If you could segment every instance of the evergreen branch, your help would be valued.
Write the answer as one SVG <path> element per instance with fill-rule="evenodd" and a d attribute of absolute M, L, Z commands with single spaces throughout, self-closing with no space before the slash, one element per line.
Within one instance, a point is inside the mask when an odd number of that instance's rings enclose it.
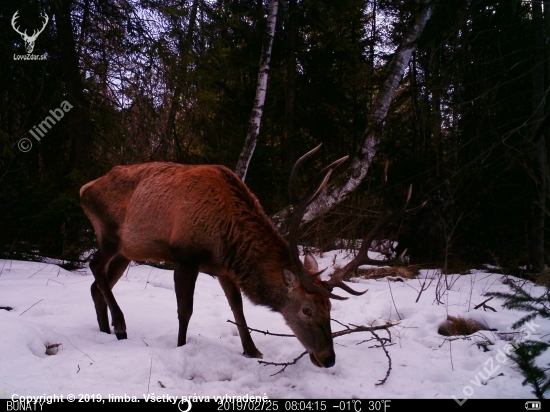
<path fill-rule="evenodd" d="M 546 375 L 545 371 L 536 365 L 535 361 L 543 352 L 547 350 L 550 345 L 544 342 L 527 341 L 521 344 L 511 356 L 512 360 L 517 364 L 525 378 L 522 384 L 524 385 L 529 385 L 533 388 L 533 392 L 538 399 L 543 399 L 545 394 L 550 389 L 550 380 Z"/>

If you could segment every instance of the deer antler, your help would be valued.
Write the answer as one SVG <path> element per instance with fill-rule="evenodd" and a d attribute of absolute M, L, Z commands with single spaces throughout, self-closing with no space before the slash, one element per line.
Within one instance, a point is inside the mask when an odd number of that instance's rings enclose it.
<path fill-rule="evenodd" d="M 348 299 L 333 294 L 328 290 L 320 285 L 313 282 L 324 270 L 313 274 L 307 273 L 304 268 L 299 258 L 297 242 L 297 237 L 302 218 L 307 208 L 319 195 L 326 186 L 331 175 L 334 169 L 350 157 L 348 155 L 335 161 L 321 170 L 315 178 L 303 197 L 299 199 L 294 183 L 297 178 L 298 171 L 306 160 L 316 153 L 321 146 L 320 144 L 297 160 L 292 170 L 289 181 L 289 192 L 293 208 L 293 212 L 288 235 L 291 260 L 295 268 L 297 277 L 305 288 L 312 292 L 316 292 L 335 299 Z"/>
<path fill-rule="evenodd" d="M 333 274 L 327 284 L 330 288 L 339 287 L 354 295 L 358 295 L 362 294 L 355 291 L 343 283 L 343 279 L 362 265 L 368 264 L 377 266 L 390 265 L 400 260 L 406 252 L 406 250 L 399 256 L 392 259 L 378 260 L 372 259 L 368 257 L 368 251 L 371 244 L 375 237 L 389 224 L 394 221 L 415 213 L 426 205 L 427 201 L 414 208 L 407 209 L 409 203 L 412 195 L 412 185 L 411 185 L 404 205 L 398 210 L 392 213 L 388 213 L 380 218 L 373 229 L 365 236 L 361 243 L 361 247 L 355 258 L 351 261 L 342 269 Z M 386 163 L 384 175 L 384 185 L 387 181 L 387 175 L 388 163 Z"/>

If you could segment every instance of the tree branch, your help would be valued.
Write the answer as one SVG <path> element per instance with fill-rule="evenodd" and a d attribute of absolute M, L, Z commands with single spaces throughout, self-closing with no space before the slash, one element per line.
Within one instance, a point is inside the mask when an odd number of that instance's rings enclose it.
<path fill-rule="evenodd" d="M 364 326 L 350 325 L 355 327 L 354 328 L 350 328 L 340 331 L 331 333 L 333 338 L 357 332 L 372 332 L 378 330 L 386 330 L 394 326 L 398 325 L 401 321 L 391 321 L 383 325 L 371 326 Z"/>
<path fill-rule="evenodd" d="M 496 312 L 496 311 L 493 307 L 486 305 L 486 301 L 487 302 L 493 299 L 495 297 L 491 297 L 487 299 L 474 307 L 474 309 L 479 309 L 477 308 L 483 307 L 484 310 L 488 309 L 494 312 Z"/>
<path fill-rule="evenodd" d="M 227 322 L 231 323 L 239 327 L 245 327 L 250 331 L 252 331 L 264 334 L 264 335 L 268 335 L 282 337 L 295 337 L 295 335 L 287 334 L 279 334 L 271 333 L 268 331 L 264 331 L 251 328 L 250 327 L 239 324 L 230 320 L 227 320 Z"/>
<path fill-rule="evenodd" d="M 375 386 L 383 385 L 387 380 L 390 374 L 392 367 L 392 361 L 388 351 L 387 350 L 384 342 L 373 330 L 369 331 L 373 334 L 380 344 L 380 345 L 384 351 L 389 363 L 388 364 L 388 369 L 384 378 L 374 385 L 377 385 Z"/>
<path fill-rule="evenodd" d="M 389 366 L 384 378 L 375 385 L 381 385 L 385 383 L 389 376 L 392 366 L 392 362 L 386 347 L 384 340 L 379 337 L 374 331 L 379 330 L 387 330 L 392 327 L 400 323 L 400 321 L 390 321 L 383 325 L 371 326 L 361 326 L 350 324 L 354 328 L 352 328 L 334 319 L 330 319 L 338 323 L 346 328 L 344 330 L 332 333 L 333 338 L 357 332 L 371 332 L 375 337 L 384 351 L 389 361 Z M 284 367 L 274 374 L 269 376 L 274 376 L 284 371 L 288 366 L 296 364 L 298 360 L 309 352 L 305 351 L 290 362 L 269 362 L 261 360 L 257 362 L 263 365 L 282 366 Z M 246 326 L 247 330 L 273 336 L 286 337 L 295 337 L 295 335 L 281 334 L 276 334 L 252 328 Z M 243 327 L 245 325 L 241 325 L 229 320 L 227 322 Z"/>

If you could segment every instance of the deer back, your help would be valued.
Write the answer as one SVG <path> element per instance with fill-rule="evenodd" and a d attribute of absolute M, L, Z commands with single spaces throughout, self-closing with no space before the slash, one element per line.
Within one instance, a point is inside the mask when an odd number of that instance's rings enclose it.
<path fill-rule="evenodd" d="M 148 163 L 139 165 L 117 166 L 104 176 L 83 186 L 81 190 L 82 205 L 96 232 L 99 241 L 118 243 L 122 254 L 131 260 L 173 261 L 173 253 L 186 254 L 189 258 L 200 257 L 198 264 L 204 269 L 219 270 L 225 269 L 246 276 L 272 261 L 278 261 L 277 270 L 279 274 L 281 264 L 290 263 L 287 244 L 273 226 L 255 197 L 233 172 L 223 166 L 192 166 L 169 163 Z"/>

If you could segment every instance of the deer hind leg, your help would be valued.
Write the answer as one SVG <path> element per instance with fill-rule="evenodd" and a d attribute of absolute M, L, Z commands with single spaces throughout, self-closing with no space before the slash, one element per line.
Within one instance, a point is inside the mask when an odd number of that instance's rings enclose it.
<path fill-rule="evenodd" d="M 193 312 L 193 298 L 196 281 L 198 274 L 198 270 L 197 266 L 189 263 L 176 261 L 175 266 L 174 275 L 175 289 L 177 301 L 177 308 L 179 323 L 179 327 L 177 347 L 185 345 L 188 325 Z"/>
<path fill-rule="evenodd" d="M 111 290 L 123 274 L 130 261 L 118 253 L 107 253 L 101 249 L 96 252 L 90 266 L 95 278 L 91 288 L 91 293 L 94 303 L 100 331 L 111 334 L 108 320 L 107 307 L 110 310 L 115 334 L 119 340 L 127 338 L 126 328 L 124 316 Z"/>
<path fill-rule="evenodd" d="M 221 276 L 217 278 L 222 287 L 230 305 L 232 311 L 234 315 L 235 321 L 238 325 L 238 329 L 242 344 L 245 356 L 252 358 L 262 358 L 263 354 L 257 349 L 252 339 L 245 320 L 243 309 L 242 297 L 240 291 L 233 281 L 227 277 Z"/>

